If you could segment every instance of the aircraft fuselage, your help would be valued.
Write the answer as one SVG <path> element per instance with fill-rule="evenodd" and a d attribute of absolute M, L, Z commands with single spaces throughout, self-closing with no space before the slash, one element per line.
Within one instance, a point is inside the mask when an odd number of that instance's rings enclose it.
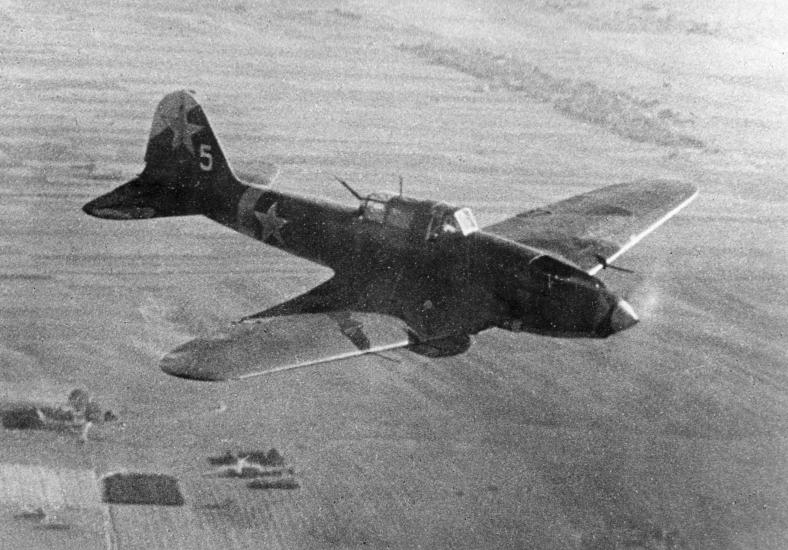
<path fill-rule="evenodd" d="M 499 237 L 479 231 L 468 235 L 456 233 L 432 240 L 426 239 L 423 231 L 370 221 L 358 209 L 323 200 L 233 183 L 233 190 L 223 189 L 215 197 L 203 196 L 200 208 L 208 217 L 241 233 L 293 254 L 321 264 L 357 280 L 362 288 L 366 281 L 374 281 L 362 304 L 367 310 L 392 314 L 402 318 L 423 338 L 475 333 L 493 326 L 513 330 L 560 336 L 605 337 L 626 327 L 617 325 L 613 313 L 619 307 L 620 299 L 607 290 L 600 280 L 563 264 L 557 267 L 541 259 L 539 252 Z M 434 202 L 417 201 L 426 212 Z"/>

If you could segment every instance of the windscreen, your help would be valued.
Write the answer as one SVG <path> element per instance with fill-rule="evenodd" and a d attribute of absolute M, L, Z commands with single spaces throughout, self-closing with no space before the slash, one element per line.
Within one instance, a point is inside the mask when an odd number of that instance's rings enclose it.
<path fill-rule="evenodd" d="M 466 236 L 479 230 L 479 228 L 474 216 L 470 208 L 465 207 L 455 210 L 454 217 L 459 228 L 463 235 Z"/>

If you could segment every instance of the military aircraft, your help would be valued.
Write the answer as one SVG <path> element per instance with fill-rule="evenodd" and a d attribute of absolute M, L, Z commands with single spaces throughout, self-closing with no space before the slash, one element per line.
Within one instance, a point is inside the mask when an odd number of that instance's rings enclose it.
<path fill-rule="evenodd" d="M 378 193 L 362 196 L 343 180 L 339 180 L 360 202 L 355 207 L 274 190 L 268 177 L 255 184 L 243 183 L 232 171 L 202 109 L 191 91 L 181 90 L 166 95 L 156 107 L 142 171 L 135 179 L 85 204 L 84 211 L 99 218 L 126 220 L 200 214 L 252 238 L 333 269 L 334 276 L 302 295 L 246 318 L 212 335 L 189 341 L 164 357 L 159 366 L 169 374 L 190 379 L 211 380 L 237 379 L 402 347 L 431 357 L 463 353 L 471 344 L 471 336 L 493 327 L 560 337 L 606 338 L 639 322 L 633 308 L 594 276 L 694 199 L 698 191 L 690 184 L 661 180 L 612 185 L 533 210 L 481 229 L 469 208 L 394 194 Z"/>

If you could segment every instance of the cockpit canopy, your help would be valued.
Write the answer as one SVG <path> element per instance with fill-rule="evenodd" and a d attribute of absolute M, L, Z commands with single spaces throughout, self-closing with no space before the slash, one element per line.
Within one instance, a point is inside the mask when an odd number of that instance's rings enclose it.
<path fill-rule="evenodd" d="M 472 212 L 469 207 L 461 207 L 453 210 L 450 216 L 443 216 L 442 222 L 442 226 L 439 231 L 460 232 L 464 237 L 479 230 L 478 225 Z"/>
<path fill-rule="evenodd" d="M 368 196 L 362 203 L 362 218 L 368 221 L 378 223 L 395 228 L 407 230 L 415 237 L 425 240 L 435 240 L 447 235 L 455 234 L 465 236 L 480 230 L 471 209 L 464 207 L 456 207 L 442 202 L 426 201 L 384 193 L 375 193 Z"/>

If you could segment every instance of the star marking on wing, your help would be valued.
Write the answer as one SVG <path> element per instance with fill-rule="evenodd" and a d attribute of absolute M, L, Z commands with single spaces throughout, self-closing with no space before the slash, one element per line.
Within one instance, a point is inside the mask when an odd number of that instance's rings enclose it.
<path fill-rule="evenodd" d="M 260 223 L 261 233 L 260 239 L 267 242 L 269 238 L 273 236 L 278 240 L 280 244 L 284 244 L 284 241 L 280 233 L 280 229 L 287 223 L 286 219 L 277 216 L 277 203 L 275 203 L 268 209 L 267 213 L 259 212 L 254 213 Z"/>
<path fill-rule="evenodd" d="M 192 140 L 193 136 L 205 127 L 188 122 L 187 117 L 188 113 L 183 103 L 180 103 L 177 113 L 170 112 L 162 115 L 162 117 L 167 126 L 172 130 L 173 134 L 172 148 L 175 150 L 181 145 L 185 147 L 193 157 L 195 154 L 194 146 Z"/>

